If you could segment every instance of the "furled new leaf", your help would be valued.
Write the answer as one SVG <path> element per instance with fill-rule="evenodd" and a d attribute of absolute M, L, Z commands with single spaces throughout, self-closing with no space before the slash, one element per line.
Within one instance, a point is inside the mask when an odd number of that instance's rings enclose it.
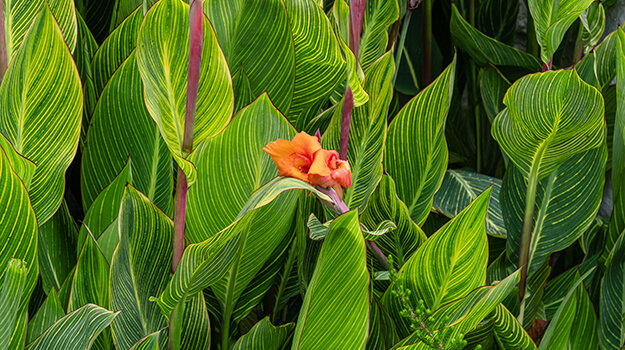
<path fill-rule="evenodd" d="M 78 143 L 82 114 L 82 98 L 80 78 L 70 53 L 66 48 L 60 30 L 47 5 L 37 16 L 26 35 L 22 44 L 13 57 L 0 86 L 0 133 L 4 134 L 15 147 L 16 151 L 37 165 L 29 191 L 32 204 L 39 224 L 44 224 L 56 211 L 62 202 L 65 180 L 65 171 L 73 159 Z M 59 98 L 59 91 L 63 91 L 63 98 Z"/>
<path fill-rule="evenodd" d="M 384 159 L 384 168 L 397 184 L 397 196 L 406 204 L 411 219 L 419 225 L 423 224 L 429 213 L 434 195 L 442 182 L 447 165 L 448 152 L 444 134 L 444 125 L 451 101 L 456 63 L 455 59 L 451 64 L 436 80 L 404 106 L 389 126 Z"/>
<path fill-rule="evenodd" d="M 262 320 L 255 324 L 249 332 L 238 339 L 232 350 L 280 350 L 284 344 L 290 332 L 295 325 L 291 323 L 277 327 L 271 324 L 269 317 L 262 318 Z"/>

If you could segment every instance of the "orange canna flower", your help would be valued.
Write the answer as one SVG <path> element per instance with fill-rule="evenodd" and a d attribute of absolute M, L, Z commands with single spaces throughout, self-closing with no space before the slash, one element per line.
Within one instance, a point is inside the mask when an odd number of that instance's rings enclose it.
<path fill-rule="evenodd" d="M 330 151 L 322 149 L 317 137 L 308 135 L 304 132 L 300 132 L 290 141 L 279 139 L 270 143 L 262 149 L 269 154 L 278 168 L 280 176 L 285 176 L 294 177 L 310 183 L 312 185 L 319 185 L 323 187 L 331 187 L 339 185 L 346 188 L 351 187 L 351 171 L 347 161 L 340 160 L 336 151 Z"/>

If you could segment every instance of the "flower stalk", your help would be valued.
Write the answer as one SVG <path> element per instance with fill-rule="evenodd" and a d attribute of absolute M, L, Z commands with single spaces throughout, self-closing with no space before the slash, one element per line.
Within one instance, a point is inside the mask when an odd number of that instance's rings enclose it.
<path fill-rule="evenodd" d="M 190 5 L 189 20 L 189 58 L 184 130 L 182 147 L 181 151 L 185 157 L 191 153 L 193 148 L 193 137 L 197 104 L 203 42 L 203 19 L 202 0 L 193 0 Z M 177 187 L 175 200 L 174 223 L 173 253 L 172 258 L 172 273 L 176 271 L 184 250 L 184 237 L 187 195 L 188 189 L 187 177 L 179 166 L 178 172 Z"/>
<path fill-rule="evenodd" d="M 362 33 L 363 22 L 366 5 L 366 0 L 352 0 L 350 3 L 350 15 L 349 38 L 349 46 L 355 57 L 357 64 L 359 60 L 359 54 L 360 40 Z M 343 160 L 347 160 L 348 146 L 352 111 L 354 106 L 353 93 L 348 83 L 342 108 L 341 125 L 340 140 L 339 157 Z"/>

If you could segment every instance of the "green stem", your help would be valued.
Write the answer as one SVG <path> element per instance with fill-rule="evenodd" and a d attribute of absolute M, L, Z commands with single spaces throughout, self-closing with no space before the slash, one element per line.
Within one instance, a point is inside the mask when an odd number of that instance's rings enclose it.
<path fill-rule="evenodd" d="M 239 262 L 243 245 L 245 244 L 246 232 L 242 232 L 241 241 L 232 266 L 229 272 L 227 289 L 226 292 L 225 303 L 223 315 L 222 330 L 222 350 L 230 350 L 230 342 L 229 331 L 232 313 L 234 306 L 233 300 L 234 298 L 233 293 L 234 295 L 235 284 L 237 276 Z"/>
<path fill-rule="evenodd" d="M 422 88 L 424 88 L 430 84 L 432 80 L 432 16 L 433 0 L 424 0 L 425 7 L 422 13 L 423 15 L 423 55 L 422 78 Z"/>
<path fill-rule="evenodd" d="M 574 49 L 573 66 L 577 64 L 582 59 L 584 55 L 583 34 L 583 25 L 581 24 L 580 23 L 578 33 Z"/>
<path fill-rule="evenodd" d="M 519 285 L 519 297 L 522 302 L 525 295 L 529 256 L 531 240 L 531 236 L 536 196 L 538 181 L 538 171 L 532 167 L 530 173 L 526 195 L 524 216 L 519 251 L 519 256 L 518 267 L 521 269 Z"/>
<path fill-rule="evenodd" d="M 271 322 L 275 325 L 278 321 L 277 317 L 279 310 L 280 299 L 284 293 L 292 269 L 295 262 L 296 254 L 297 237 L 295 237 L 284 267 L 284 273 L 279 285 L 272 313 Z"/>
<path fill-rule="evenodd" d="M 401 62 L 401 57 L 403 53 L 407 32 L 410 22 L 411 15 L 412 11 L 408 10 L 405 17 L 402 28 L 399 41 L 397 46 L 395 50 L 395 64 L 396 68 L 393 77 L 392 81 L 392 85 L 394 88 L 400 64 Z"/>
<path fill-rule="evenodd" d="M 482 125 L 482 116 L 480 112 L 480 107 L 479 84 L 477 81 L 477 73 L 476 75 L 477 68 L 475 65 L 474 61 L 471 60 L 469 65 L 470 75 L 470 85 L 472 97 L 472 103 L 474 112 L 474 116 L 476 132 L 476 169 L 478 173 L 482 173 L 482 163 L 483 158 L 482 151 L 483 134 Z"/>

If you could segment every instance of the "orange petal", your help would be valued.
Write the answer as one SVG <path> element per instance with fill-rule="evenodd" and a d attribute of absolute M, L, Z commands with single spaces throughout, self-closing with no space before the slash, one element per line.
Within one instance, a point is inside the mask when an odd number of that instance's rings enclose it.
<path fill-rule="evenodd" d="M 262 149 L 269 154 L 278 168 L 280 176 L 286 176 L 298 178 L 304 181 L 308 181 L 308 171 L 312 164 L 314 152 L 322 148 L 316 137 L 308 135 L 302 131 L 294 137 L 293 141 L 289 141 L 281 139 L 271 142 Z"/>
<path fill-rule="evenodd" d="M 315 153 L 313 162 L 309 171 L 309 182 L 313 185 L 319 185 L 323 187 L 331 187 L 339 183 L 331 177 L 331 175 L 339 154 L 335 151 L 330 151 L 321 149 Z"/>

